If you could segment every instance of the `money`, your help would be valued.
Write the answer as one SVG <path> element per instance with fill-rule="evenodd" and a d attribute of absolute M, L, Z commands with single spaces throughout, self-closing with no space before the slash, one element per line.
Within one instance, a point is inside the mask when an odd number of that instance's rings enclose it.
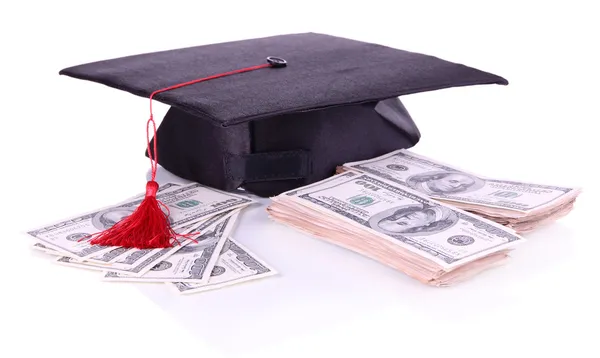
<path fill-rule="evenodd" d="M 28 232 L 32 236 L 42 243 L 50 245 L 62 252 L 66 256 L 83 261 L 87 259 L 96 258 L 116 248 L 89 244 L 89 235 L 97 233 L 112 227 L 115 223 L 130 215 L 144 199 L 138 198 L 131 201 L 124 202 L 119 205 L 98 210 L 78 216 Z M 223 212 L 246 206 L 252 203 L 252 199 L 214 189 L 194 183 L 183 186 L 177 186 L 157 194 L 157 199 L 167 206 L 170 212 L 169 216 L 171 227 L 175 229 L 206 219 Z"/>
<path fill-rule="evenodd" d="M 129 267 L 133 266 L 137 263 L 144 260 L 145 258 L 153 253 L 160 251 L 162 249 L 126 249 L 122 254 L 109 261 L 116 261 L 114 266 L 121 267 Z M 118 250 L 122 248 L 118 248 L 114 250 Z"/>
<path fill-rule="evenodd" d="M 102 247 L 100 253 L 87 259 L 87 262 L 101 264 L 105 264 L 117 259 L 122 255 L 127 254 L 128 252 L 136 249 L 113 248 L 109 250 Z M 60 247 L 53 244 L 48 240 L 45 240 L 45 243 L 37 242 L 33 245 L 33 248 L 56 255 L 69 255 L 69 257 L 78 258 L 76 255 L 72 255 L 69 251 L 69 249 L 65 250 Z M 165 192 L 181 186 L 180 184 L 174 183 L 167 183 L 160 186 L 157 193 Z M 123 202 L 128 202 L 137 199 L 143 199 L 145 194 L 144 193 L 136 195 L 136 196 Z M 80 246 L 84 249 L 89 248 L 91 246 L 85 242 Z M 71 260 L 63 260 L 60 262 L 71 262 Z M 33 232 L 29 232 L 30 236 L 35 230 Z"/>
<path fill-rule="evenodd" d="M 70 267 L 74 267 L 89 270 L 90 270 L 102 271 L 106 269 L 98 265 L 87 265 L 71 257 L 64 256 L 60 256 L 54 261 L 58 264 L 63 265 Z"/>
<path fill-rule="evenodd" d="M 484 270 L 506 262 L 509 252 L 525 240 L 511 230 L 498 224 L 457 208 L 432 199 L 410 188 L 370 174 L 346 172 L 302 188 L 284 193 L 272 198 L 272 204 L 266 209 L 272 219 L 308 233 L 318 238 L 357 252 L 395 268 L 424 283 L 437 286 L 445 286 L 459 282 Z"/>
<path fill-rule="evenodd" d="M 182 244 L 181 246 L 174 246 L 173 248 L 136 250 L 128 251 L 128 255 L 121 260 L 116 262 L 105 262 L 97 260 L 89 259 L 83 261 L 67 256 L 62 256 L 56 259 L 56 262 L 63 265 L 90 269 L 105 270 L 109 268 L 116 271 L 128 273 L 136 269 L 138 269 L 141 273 L 141 268 L 151 269 L 152 263 L 160 258 L 158 254 L 162 252 L 166 254 L 172 251 L 177 250 L 182 246 L 184 246 L 190 242 L 186 240 Z M 109 252 L 104 255 L 110 255 L 110 252 Z"/>
<path fill-rule="evenodd" d="M 72 258 L 64 257 L 58 258 L 56 262 L 63 265 L 84 268 L 89 268 L 99 270 L 108 270 L 128 276 L 130 281 L 134 281 L 133 278 L 142 276 L 152 269 L 155 265 L 176 253 L 195 241 L 201 246 L 203 238 L 209 237 L 207 232 L 205 236 L 205 230 L 208 230 L 228 218 L 235 215 L 237 219 L 238 210 L 235 210 L 214 216 L 208 220 L 179 229 L 183 233 L 185 232 L 200 233 L 185 240 L 179 245 L 175 245 L 169 248 L 141 250 L 134 250 L 125 258 L 112 264 L 107 265 L 88 261 L 81 262 Z"/>
<path fill-rule="evenodd" d="M 183 184 L 169 182 L 159 186 L 158 193 L 164 192 L 168 190 L 172 190 L 175 188 L 181 187 L 182 185 Z M 142 199 L 145 197 L 145 193 L 140 193 L 122 202 L 126 202 L 138 199 Z"/>
<path fill-rule="evenodd" d="M 528 232 L 543 224 L 552 222 L 568 214 L 572 210 L 575 200 L 582 190 L 578 188 L 536 184 L 487 178 L 464 171 L 432 159 L 402 149 L 372 159 L 344 164 L 338 169 L 338 173 L 348 170 L 374 175 L 419 192 L 431 198 L 451 204 L 457 207 L 477 214 L 511 228 L 520 233 Z"/>
<path fill-rule="evenodd" d="M 181 248 L 169 256 L 164 257 L 147 272 L 140 276 L 134 276 L 109 270 L 105 274 L 105 281 L 111 281 L 154 282 L 184 282 L 205 283 L 209 281 L 210 273 L 218 259 L 218 254 L 213 254 L 221 251 L 226 239 L 231 232 L 234 226 L 238 216 L 238 210 L 231 215 L 223 218 L 217 221 L 202 231 L 203 233 L 195 239 L 198 243 L 191 243 Z"/>
<path fill-rule="evenodd" d="M 187 185 L 167 183 L 159 187 L 157 199 L 169 207 L 169 220 L 176 233 L 188 236 L 170 247 L 155 249 L 139 249 L 108 246 L 89 245 L 87 236 L 110 227 L 130 214 L 144 198 L 144 194 L 137 195 L 114 206 L 84 214 L 27 232 L 35 241 L 31 248 L 56 257 L 54 262 L 64 266 L 101 272 L 105 281 L 181 284 L 191 285 L 187 293 L 204 292 L 209 287 L 222 287 L 272 275 L 275 271 L 255 255 L 250 253 L 228 239 L 242 210 L 254 202 L 251 198 L 206 187 L 195 183 Z"/>
<path fill-rule="evenodd" d="M 93 257 L 86 260 L 87 263 L 91 263 L 106 264 L 116 262 L 121 267 L 128 266 L 132 266 L 137 262 L 145 258 L 150 252 L 150 250 L 144 250 L 129 248 L 118 247 L 114 249 Z M 182 184 L 174 183 L 167 183 L 159 187 L 158 193 L 164 192 L 173 188 L 180 187 Z M 143 199 L 146 193 L 141 193 L 125 201 L 125 202 L 137 199 Z"/>
<path fill-rule="evenodd" d="M 88 262 L 92 262 L 102 264 L 106 264 L 111 263 L 118 260 L 124 254 L 133 250 L 131 249 L 121 247 L 117 247 L 109 251 L 104 252 L 89 259 L 88 258 Z"/>
<path fill-rule="evenodd" d="M 279 274 L 278 272 L 241 244 L 231 238 L 227 238 L 226 242 L 220 251 L 216 264 L 212 270 L 210 277 L 206 283 L 179 282 L 170 283 L 180 294 L 192 294 L 221 288 L 267 277 Z"/>

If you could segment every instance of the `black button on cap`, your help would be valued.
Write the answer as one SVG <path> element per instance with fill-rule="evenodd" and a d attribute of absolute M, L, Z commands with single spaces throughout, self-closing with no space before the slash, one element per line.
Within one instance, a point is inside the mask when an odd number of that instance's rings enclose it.
<path fill-rule="evenodd" d="M 268 57 L 267 58 L 267 62 L 273 66 L 271 67 L 286 67 L 287 63 L 286 60 L 283 59 L 278 57 L 270 56 Z"/>

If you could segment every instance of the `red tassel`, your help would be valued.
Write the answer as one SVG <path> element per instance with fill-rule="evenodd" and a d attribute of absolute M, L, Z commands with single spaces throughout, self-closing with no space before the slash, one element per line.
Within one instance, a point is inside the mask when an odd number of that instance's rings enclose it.
<path fill-rule="evenodd" d="M 143 249 L 164 248 L 172 246 L 172 239 L 176 240 L 177 234 L 170 226 L 167 214 L 163 212 L 161 206 L 164 205 L 156 199 L 156 195 L 159 185 L 154 181 L 148 181 L 146 189 L 146 195 L 143 201 L 131 215 L 120 221 L 110 228 L 98 234 L 94 239 L 89 242 L 93 245 L 114 246 Z"/>
<path fill-rule="evenodd" d="M 150 117 L 147 123 L 147 150 L 151 164 L 152 176 L 146 187 L 146 193 L 145 197 L 138 207 L 131 215 L 120 221 L 110 228 L 102 232 L 90 236 L 95 237 L 89 243 L 93 245 L 114 246 L 143 249 L 164 248 L 172 247 L 173 241 L 179 243 L 177 236 L 188 238 L 199 233 L 178 234 L 170 227 L 168 208 L 155 198 L 159 187 L 155 180 L 158 160 L 156 130 L 152 112 L 152 98 L 157 94 L 209 80 L 250 71 L 271 67 L 282 67 L 269 63 L 240 69 L 215 75 L 178 84 L 154 91 L 150 96 Z M 153 152 L 150 149 L 150 125 L 153 125 L 154 141 Z M 81 239 L 81 240 L 89 238 L 89 236 Z M 163 208 L 167 211 L 165 215 Z"/>

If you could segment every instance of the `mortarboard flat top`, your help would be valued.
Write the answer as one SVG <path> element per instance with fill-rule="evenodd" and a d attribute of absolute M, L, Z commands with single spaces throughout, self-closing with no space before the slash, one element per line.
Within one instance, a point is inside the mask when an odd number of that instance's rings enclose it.
<path fill-rule="evenodd" d="M 136 55 L 90 63 L 63 69 L 60 74 L 99 83 L 147 98 L 153 91 L 180 83 L 216 74 L 265 63 L 268 56 L 280 57 L 287 61 L 287 67 L 263 69 L 220 78 L 157 94 L 154 99 L 221 126 L 228 126 L 252 120 L 289 113 L 376 101 L 408 94 L 452 87 L 485 84 L 509 84 L 502 77 L 460 64 L 453 63 L 431 56 L 349 39 L 314 33 L 304 33 L 268 37 L 214 44 Z"/>

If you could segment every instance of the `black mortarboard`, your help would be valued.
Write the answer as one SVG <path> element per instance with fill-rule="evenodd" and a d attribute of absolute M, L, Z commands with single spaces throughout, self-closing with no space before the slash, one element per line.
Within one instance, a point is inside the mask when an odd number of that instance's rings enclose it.
<path fill-rule="evenodd" d="M 303 33 L 260 38 L 143 54 L 96 62 L 63 69 L 60 74 L 96 82 L 144 97 L 149 97 L 171 106 L 157 131 L 158 163 L 177 176 L 220 189 L 229 190 L 241 187 L 260 196 L 270 196 L 323 179 L 334 174 L 337 164 L 375 157 L 400 148 L 410 148 L 419 141 L 420 132 L 397 96 L 452 87 L 485 84 L 508 84 L 504 78 L 463 65 L 422 54 L 404 51 L 380 45 L 315 33 Z M 206 80 L 150 95 L 156 91 L 200 78 Z M 219 73 L 228 75 L 210 79 Z M 269 66 L 254 66 L 266 64 L 270 55 Z"/>

